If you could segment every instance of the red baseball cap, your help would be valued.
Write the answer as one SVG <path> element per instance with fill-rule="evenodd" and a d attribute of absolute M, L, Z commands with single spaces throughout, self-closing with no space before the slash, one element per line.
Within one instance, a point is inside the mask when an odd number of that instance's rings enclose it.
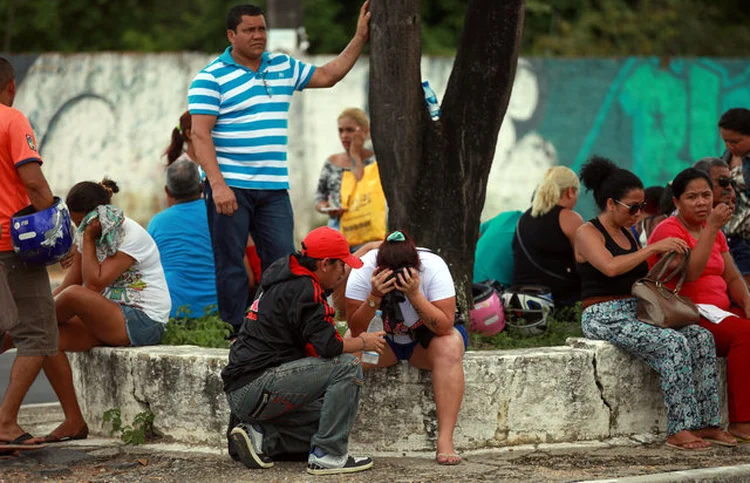
<path fill-rule="evenodd" d="M 328 227 L 324 226 L 313 230 L 303 239 L 301 253 L 306 256 L 319 259 L 328 258 L 340 259 L 345 263 L 353 268 L 357 269 L 363 266 L 361 259 L 351 254 L 348 243 L 343 235 L 338 231 Z"/>

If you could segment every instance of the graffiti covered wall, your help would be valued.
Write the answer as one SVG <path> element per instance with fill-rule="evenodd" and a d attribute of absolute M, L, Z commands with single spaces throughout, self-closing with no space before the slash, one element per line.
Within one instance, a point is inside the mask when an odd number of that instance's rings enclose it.
<path fill-rule="evenodd" d="M 527 208 L 533 191 L 547 168 L 560 163 L 577 170 L 592 153 L 607 156 L 641 176 L 646 185 L 664 184 L 680 170 L 703 156 L 720 154 L 723 148 L 715 126 L 721 113 L 730 107 L 750 105 L 750 65 L 745 60 L 628 58 L 624 59 L 520 59 L 509 108 L 500 133 L 489 182 L 483 220 L 503 210 Z M 186 93 L 191 79 L 213 56 L 198 54 L 50 54 L 10 58 L 17 68 L 20 88 L 14 105 L 27 114 L 38 136 L 46 174 L 56 194 L 63 195 L 76 181 L 109 177 L 121 183 L 122 192 L 115 200 L 129 215 L 144 224 L 163 206 L 164 162 L 162 155 L 178 118 L 186 106 Z M 337 136 L 336 117 L 349 106 L 367 106 L 368 62 L 362 58 L 345 80 L 332 89 L 310 90 L 296 95 L 291 107 L 289 159 L 293 201 L 298 236 L 325 220 L 311 209 L 321 163 L 330 155 L 341 150 Z M 441 98 L 451 71 L 452 58 L 423 58 L 422 77 L 429 80 Z M 583 197 L 579 209 L 586 215 L 594 214 L 589 197 Z M 316 65 L 324 64 L 330 57 L 323 56 L 305 59 Z"/>

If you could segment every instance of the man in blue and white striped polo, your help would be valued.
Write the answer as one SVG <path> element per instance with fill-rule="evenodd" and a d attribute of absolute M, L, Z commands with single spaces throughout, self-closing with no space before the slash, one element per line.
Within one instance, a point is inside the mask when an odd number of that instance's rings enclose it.
<path fill-rule="evenodd" d="M 192 135 L 198 161 L 207 175 L 205 194 L 215 259 L 218 302 L 221 317 L 239 331 L 248 303 L 248 280 L 244 263 L 245 248 L 249 233 L 254 240 L 264 269 L 274 261 L 293 252 L 293 214 L 288 192 L 287 144 L 289 107 L 293 91 L 308 88 L 331 87 L 344 77 L 354 65 L 369 37 L 369 0 L 361 8 L 354 37 L 339 56 L 320 67 L 311 66 L 284 54 L 273 54 L 265 51 L 267 39 L 266 23 L 261 9 L 250 4 L 232 7 L 227 17 L 227 37 L 232 46 L 195 76 L 188 93 L 189 110 L 192 116 Z"/>

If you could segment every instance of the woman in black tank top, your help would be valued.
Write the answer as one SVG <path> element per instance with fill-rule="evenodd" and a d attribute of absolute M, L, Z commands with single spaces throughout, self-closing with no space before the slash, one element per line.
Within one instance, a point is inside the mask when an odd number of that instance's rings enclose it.
<path fill-rule="evenodd" d="M 715 348 L 710 333 L 697 325 L 689 325 L 678 330 L 658 328 L 639 321 L 636 316 L 636 299 L 631 296 L 631 284 L 648 273 L 646 259 L 655 253 L 686 252 L 688 248 L 685 241 L 677 238 L 668 238 L 641 249 L 630 231 L 643 207 L 644 191 L 641 181 L 632 173 L 603 158 L 595 157 L 582 168 L 581 177 L 584 185 L 593 192 L 600 214 L 578 229 L 574 243 L 576 260 L 581 279 L 583 304 L 582 329 L 588 338 L 608 341 L 641 359 L 659 373 L 667 411 L 668 446 L 683 450 L 696 451 L 708 449 L 712 442 L 722 445 L 737 445 L 736 440 L 720 428 L 720 413 Z"/>
<path fill-rule="evenodd" d="M 573 305 L 580 300 L 580 279 L 576 270 L 573 243 L 576 231 L 583 223 L 582 217 L 573 210 L 577 202 L 580 189 L 580 184 L 575 172 L 564 166 L 558 166 L 549 169 L 535 194 L 531 209 L 527 210 L 519 220 L 512 244 L 514 262 L 513 267 L 513 285 L 540 285 L 548 287 L 551 291 L 556 307 Z"/>

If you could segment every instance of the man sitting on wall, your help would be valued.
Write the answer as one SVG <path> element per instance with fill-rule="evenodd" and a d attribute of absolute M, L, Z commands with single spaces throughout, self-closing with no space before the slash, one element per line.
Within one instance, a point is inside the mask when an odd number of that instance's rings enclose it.
<path fill-rule="evenodd" d="M 372 468 L 370 457 L 353 457 L 348 454 L 348 439 L 358 410 L 362 373 L 360 361 L 352 354 L 366 350 L 382 351 L 384 347 L 384 332 L 362 334 L 357 338 L 343 340 L 336 329 L 333 309 L 326 301 L 327 294 L 345 279 L 345 264 L 357 269 L 363 266 L 362 261 L 349 253 L 349 246 L 342 233 L 327 227 L 320 227 L 309 233 L 302 243 L 301 251 L 278 260 L 264 270 L 258 293 L 229 353 L 229 362 L 222 375 L 232 416 L 243 422 L 231 430 L 232 449 L 247 468 L 271 468 L 274 457 L 284 454 L 309 453 L 307 472 L 316 475 L 358 472 Z"/>
<path fill-rule="evenodd" d="M 210 306 L 217 306 L 214 261 L 205 205 L 201 197 L 202 188 L 198 166 L 190 160 L 182 159 L 174 162 L 167 168 L 165 189 L 167 196 L 168 208 L 154 216 L 148 226 L 148 232 L 156 242 L 160 255 L 172 302 L 170 317 L 176 317 L 182 306 L 189 311 L 189 317 L 201 317 Z"/>

